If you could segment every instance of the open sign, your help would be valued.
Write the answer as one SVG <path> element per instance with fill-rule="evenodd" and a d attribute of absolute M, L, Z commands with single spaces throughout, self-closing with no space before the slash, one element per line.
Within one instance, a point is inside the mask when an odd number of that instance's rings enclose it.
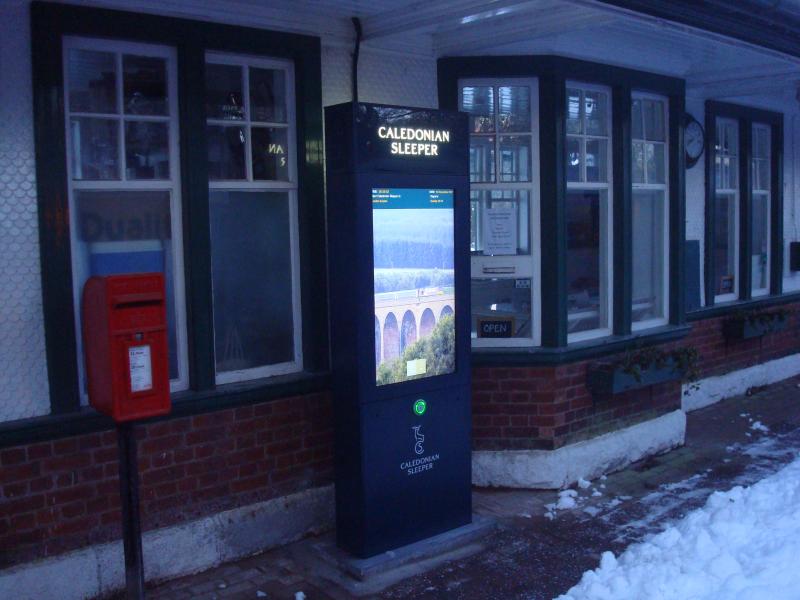
<path fill-rule="evenodd" d="M 478 320 L 478 337 L 485 338 L 508 338 L 513 337 L 514 329 L 514 317 L 495 317 L 491 318 Z"/>

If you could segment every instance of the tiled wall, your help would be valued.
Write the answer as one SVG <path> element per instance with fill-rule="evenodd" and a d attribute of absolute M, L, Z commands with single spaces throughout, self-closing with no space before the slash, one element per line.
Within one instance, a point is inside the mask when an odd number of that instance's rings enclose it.
<path fill-rule="evenodd" d="M 33 136 L 33 114 L 30 57 L 29 9 L 26 3 L 10 0 L 0 4 L 0 282 L 0 421 L 48 414 L 50 410 L 47 383 L 41 289 Z"/>

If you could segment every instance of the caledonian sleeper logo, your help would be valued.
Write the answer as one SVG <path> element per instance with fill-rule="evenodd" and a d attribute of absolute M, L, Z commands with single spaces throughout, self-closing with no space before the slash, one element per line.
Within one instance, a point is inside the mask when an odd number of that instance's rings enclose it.
<path fill-rule="evenodd" d="M 407 475 L 415 475 L 428 470 L 432 470 L 435 462 L 439 460 L 440 457 L 438 453 L 425 456 L 422 456 L 425 452 L 424 446 L 425 436 L 422 432 L 422 425 L 415 425 L 411 427 L 411 433 L 413 444 L 413 451 L 419 457 L 411 460 L 401 462 L 400 468 L 406 471 Z"/>

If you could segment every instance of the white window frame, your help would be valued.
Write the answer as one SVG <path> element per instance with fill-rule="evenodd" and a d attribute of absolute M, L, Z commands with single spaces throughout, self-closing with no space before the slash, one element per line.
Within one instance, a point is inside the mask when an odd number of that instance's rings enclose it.
<path fill-rule="evenodd" d="M 670 238 L 670 215 L 669 206 L 670 202 L 669 177 L 669 98 L 660 95 L 637 91 L 633 91 L 631 99 L 631 103 L 635 100 L 653 100 L 662 102 L 664 107 L 664 184 L 647 182 L 647 173 L 646 162 L 644 166 L 644 173 L 645 183 L 632 183 L 633 190 L 663 191 L 663 218 L 664 228 L 662 244 L 663 259 L 662 288 L 662 303 L 664 315 L 663 317 L 631 322 L 631 329 L 636 331 L 666 325 L 670 319 L 669 304 Z M 632 137 L 632 142 L 641 142 L 646 144 L 652 140 L 640 140 Z M 644 111 L 642 108 L 642 132 L 644 136 Z"/>
<path fill-rule="evenodd" d="M 245 179 L 221 180 L 208 180 L 209 191 L 250 192 L 256 191 L 267 192 L 277 191 L 286 192 L 289 205 L 290 235 L 293 333 L 293 360 L 285 362 L 237 370 L 220 372 L 216 370 L 217 363 L 215 358 L 215 379 L 217 386 L 298 372 L 303 369 L 302 337 L 302 313 L 301 306 L 297 160 L 294 73 L 294 67 L 292 61 L 228 53 L 206 52 L 206 64 L 221 64 L 241 67 L 244 75 L 249 67 L 282 70 L 286 77 L 286 123 L 250 121 L 250 108 L 249 76 L 243 76 L 242 94 L 243 98 L 244 118 L 236 120 L 215 119 L 207 118 L 205 123 L 210 126 L 240 126 L 247 131 L 245 150 Z M 250 132 L 252 127 L 278 127 L 287 129 L 288 161 L 289 181 L 254 180 L 252 173 L 252 136 Z M 212 271 L 211 277 L 212 285 L 214 280 Z M 211 254 L 215 250 L 212 243 Z"/>
<path fill-rule="evenodd" d="M 767 162 L 769 169 L 766 187 L 756 189 L 753 184 L 755 180 L 754 164 L 750 165 L 751 179 L 751 195 L 754 203 L 756 195 L 764 197 L 766 204 L 766 216 L 767 261 L 764 268 L 766 275 L 766 286 L 762 288 L 756 288 L 752 283 L 752 272 L 751 276 L 751 297 L 769 296 L 771 283 L 771 251 L 772 237 L 771 221 L 772 191 L 771 187 L 772 183 L 772 128 L 768 123 L 754 122 L 751 127 L 751 152 L 752 160 L 763 160 Z M 755 156 L 755 143 L 756 133 L 758 129 L 765 131 L 767 136 L 767 156 L 759 157 Z M 753 252 L 751 247 L 751 261 Z"/>
<path fill-rule="evenodd" d="M 188 389 L 189 380 L 182 228 L 181 172 L 177 78 L 177 53 L 174 47 L 150 44 L 91 38 L 64 36 L 63 41 L 64 117 L 67 157 L 68 191 L 74 308 L 81 403 L 87 406 L 88 400 L 81 323 L 81 310 L 82 282 L 89 276 L 78 256 L 75 241 L 78 229 L 75 193 L 81 191 L 164 191 L 170 193 L 170 207 L 176 340 L 178 363 L 178 378 L 170 380 L 170 392 Z M 74 49 L 115 53 L 117 113 L 87 113 L 71 111 L 69 93 L 69 51 Z M 116 180 L 73 180 L 73 162 L 71 128 L 71 117 L 99 118 L 118 121 L 118 165 L 120 178 Z M 164 58 L 167 66 L 168 116 L 124 115 L 122 54 Z M 144 121 L 168 123 L 170 171 L 169 179 L 127 180 L 125 169 L 124 125 L 126 121 Z"/>
<path fill-rule="evenodd" d="M 499 256 L 473 255 L 471 259 L 471 279 L 530 279 L 531 309 L 531 337 L 493 338 L 471 337 L 472 347 L 476 348 L 540 346 L 541 342 L 541 255 L 540 232 L 540 198 L 539 91 L 537 78 L 481 78 L 477 79 L 459 79 L 458 84 L 458 103 L 462 106 L 463 88 L 473 86 L 492 86 L 496 92 L 496 88 L 530 86 L 531 147 L 530 182 L 500 182 L 500 164 L 499 139 L 504 136 L 527 135 L 527 132 L 503 133 L 496 131 L 492 134 L 495 140 L 495 181 L 491 183 L 470 182 L 470 190 L 481 191 L 524 190 L 529 192 L 529 246 L 530 254 Z M 499 111 L 499 104 L 495 109 L 495 116 Z"/>
<path fill-rule="evenodd" d="M 568 333 L 568 344 L 609 336 L 613 330 L 614 305 L 613 286 L 614 267 L 612 259 L 613 255 L 613 146 L 612 91 L 610 87 L 570 80 L 566 84 L 566 89 L 577 89 L 583 91 L 605 92 L 608 100 L 606 106 L 607 136 L 596 136 L 583 134 L 566 134 L 566 115 L 564 124 L 565 130 L 565 138 L 579 138 L 581 142 L 581 171 L 583 181 L 567 181 L 567 194 L 571 191 L 606 191 L 606 199 L 604 205 L 601 204 L 600 216 L 601 226 L 605 225 L 607 234 L 605 240 L 601 240 L 599 252 L 601 290 L 605 284 L 605 305 L 598 308 L 601 313 L 604 307 L 606 314 L 606 327 L 573 333 Z M 607 182 L 586 182 L 586 161 L 585 142 L 594 139 L 607 140 L 606 168 L 607 174 Z"/>
<path fill-rule="evenodd" d="M 718 127 L 720 123 L 733 124 L 736 132 L 736 155 L 728 154 L 724 156 L 736 158 L 736 188 L 717 188 L 716 161 L 720 158 L 720 170 L 723 155 L 715 150 L 714 161 L 715 168 L 712 175 L 714 179 L 714 196 L 712 200 L 715 204 L 713 212 L 716 212 L 717 195 L 732 195 L 734 206 L 734 224 L 733 228 L 734 234 L 733 250 L 734 258 L 734 292 L 724 294 L 714 294 L 714 304 L 738 301 L 741 288 L 740 281 L 741 277 L 740 268 L 740 244 L 741 240 L 740 223 L 741 182 L 740 171 L 742 157 L 741 134 L 738 120 L 726 117 L 716 116 L 714 125 L 715 147 Z M 714 272 L 714 289 L 720 274 Z M 712 246 L 712 256 L 716 239 L 709 240 Z"/>

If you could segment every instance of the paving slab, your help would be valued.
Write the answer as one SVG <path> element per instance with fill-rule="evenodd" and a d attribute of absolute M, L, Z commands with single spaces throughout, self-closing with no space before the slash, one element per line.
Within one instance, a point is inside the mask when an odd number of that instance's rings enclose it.
<path fill-rule="evenodd" d="M 454 552 L 405 564 L 392 576 L 359 582 L 320 557 L 319 544 L 330 543 L 330 535 L 310 538 L 189 577 L 167 582 L 150 589 L 152 599 L 179 600 L 190 597 L 295 599 L 298 591 L 308 600 L 344 600 L 354 598 L 409 599 L 546 599 L 562 594 L 578 581 L 585 570 L 597 567 L 602 551 L 620 552 L 703 504 L 714 490 L 749 485 L 780 469 L 800 454 L 800 378 L 794 378 L 688 414 L 686 445 L 671 452 L 641 461 L 624 470 L 574 488 L 573 509 L 557 509 L 559 494 L 555 491 L 483 489 L 473 491 L 473 505 L 477 514 L 494 519 L 498 526 L 481 539 Z"/>

